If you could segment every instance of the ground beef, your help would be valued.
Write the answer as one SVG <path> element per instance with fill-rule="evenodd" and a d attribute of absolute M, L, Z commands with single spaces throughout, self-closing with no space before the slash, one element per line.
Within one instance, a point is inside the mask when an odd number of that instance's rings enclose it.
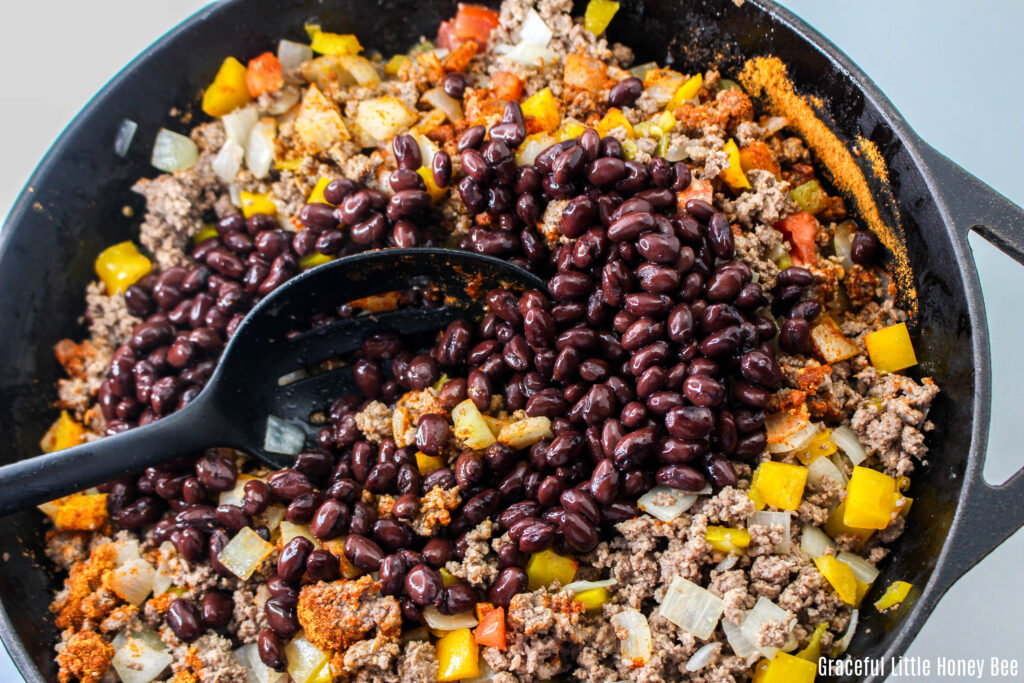
<path fill-rule="evenodd" d="M 392 412 L 385 404 L 378 401 L 370 401 L 355 417 L 356 424 L 367 440 L 378 445 L 384 439 L 392 437 Z"/>
<path fill-rule="evenodd" d="M 800 617 L 800 622 L 809 623 L 830 622 L 830 627 L 837 632 L 841 632 L 842 627 L 835 622 L 841 615 L 847 620 L 851 608 L 842 601 L 817 569 L 810 563 L 801 568 L 795 579 L 784 588 L 778 596 L 777 602 L 779 606 Z"/>
<path fill-rule="evenodd" d="M 270 596 L 269 591 L 265 584 L 261 583 L 257 586 L 249 586 L 241 587 L 233 593 L 234 609 L 231 623 L 228 629 L 243 643 L 255 642 L 260 631 L 267 626 L 266 618 L 263 607 Z"/>
<path fill-rule="evenodd" d="M 755 600 L 749 595 L 747 578 L 745 570 L 730 570 L 721 572 L 712 572 L 712 578 L 707 590 L 721 599 L 725 602 L 725 611 L 723 617 L 738 625 L 742 619 L 744 611 L 753 607 Z"/>
<path fill-rule="evenodd" d="M 851 425 L 869 455 L 876 455 L 884 466 L 887 473 L 896 476 L 908 475 L 914 468 L 913 459 L 923 460 L 927 452 L 923 432 L 930 428 L 926 420 L 927 411 L 939 391 L 937 386 L 927 377 L 920 383 L 902 375 L 890 374 L 881 376 L 870 366 L 857 374 L 858 389 L 868 398 L 864 400 L 851 419 Z"/>
<path fill-rule="evenodd" d="M 751 590 L 755 596 L 763 596 L 770 600 L 775 600 L 783 589 L 789 582 L 790 573 L 794 570 L 794 561 L 788 557 L 772 555 L 766 555 L 755 558 L 750 568 Z"/>
<path fill-rule="evenodd" d="M 491 551 L 490 540 L 497 527 L 490 519 L 486 519 L 465 534 L 466 550 L 462 561 L 451 561 L 447 563 L 446 568 L 451 574 L 466 581 L 477 588 L 487 588 L 497 576 L 499 570 L 496 554 Z"/>
<path fill-rule="evenodd" d="M 727 486 L 715 495 L 704 500 L 698 510 L 707 516 L 708 522 L 715 524 L 721 523 L 726 526 L 744 526 L 746 521 L 755 511 L 754 505 L 745 491 L 740 490 L 731 486 Z"/>
<path fill-rule="evenodd" d="M 89 324 L 90 334 L 93 341 L 112 349 L 122 345 L 130 339 L 134 327 L 143 321 L 129 313 L 123 294 L 107 295 L 105 286 L 99 282 L 93 282 L 86 287 L 86 319 Z"/>
<path fill-rule="evenodd" d="M 721 195 L 716 198 L 716 204 L 732 222 L 736 222 L 747 228 L 763 225 L 772 225 L 797 209 L 789 196 L 790 186 L 786 181 L 781 181 L 767 171 L 759 169 L 752 169 L 746 173 L 752 188 L 745 191 L 733 200 Z"/>
<path fill-rule="evenodd" d="M 83 683 L 96 683 L 102 680 L 108 669 L 115 652 L 113 647 L 96 632 L 87 630 L 76 632 L 67 629 L 62 635 L 62 642 L 57 646 L 58 653 L 56 659 L 59 667 L 58 678 L 61 683 L 68 683 L 74 679 Z"/>
<path fill-rule="evenodd" d="M 456 509 L 461 502 L 462 498 L 458 488 L 444 489 L 440 487 L 434 487 L 421 498 L 417 516 L 410 525 L 415 533 L 421 536 L 430 536 L 436 533 L 439 526 L 447 526 L 451 521 L 451 511 Z"/>
<path fill-rule="evenodd" d="M 401 627 L 401 613 L 398 603 L 393 597 L 380 595 L 380 586 L 368 575 L 353 581 L 340 581 L 307 585 L 301 590 L 297 610 L 299 620 L 303 627 L 308 640 L 324 650 L 342 651 L 374 631 L 387 638 L 397 638 Z"/>

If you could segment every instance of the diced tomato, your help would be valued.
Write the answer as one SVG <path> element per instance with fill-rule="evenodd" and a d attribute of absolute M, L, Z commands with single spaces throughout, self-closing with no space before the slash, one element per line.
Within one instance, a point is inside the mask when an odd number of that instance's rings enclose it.
<path fill-rule="evenodd" d="M 453 20 L 441 24 L 438 35 L 438 46 L 451 50 L 455 49 L 458 45 L 467 40 L 474 40 L 483 50 L 493 29 L 497 27 L 499 22 L 499 13 L 495 10 L 483 6 L 470 4 L 460 4 L 457 14 Z"/>
<path fill-rule="evenodd" d="M 493 74 L 491 78 L 491 88 L 498 99 L 505 101 L 517 101 L 521 99 L 523 94 L 523 81 L 515 74 L 508 71 L 498 71 Z"/>
<path fill-rule="evenodd" d="M 788 216 L 774 225 L 780 231 L 792 246 L 791 255 L 793 262 L 797 265 L 805 266 L 811 264 L 815 261 L 816 249 L 816 244 L 815 240 L 818 228 L 818 222 L 812 214 L 805 212 L 799 212 Z"/>
<path fill-rule="evenodd" d="M 709 181 L 693 178 L 686 190 L 677 193 L 677 205 L 680 212 L 685 211 L 686 202 L 692 199 L 700 199 L 710 204 L 713 202 L 713 186 Z"/>
<path fill-rule="evenodd" d="M 506 647 L 506 628 L 503 608 L 498 607 L 487 612 L 483 615 L 473 633 L 475 641 L 480 645 L 494 647 L 503 651 Z"/>
<path fill-rule="evenodd" d="M 250 94 L 254 98 L 266 93 L 277 92 L 284 84 L 282 67 L 276 56 L 269 51 L 249 61 L 246 73 L 246 84 Z"/>

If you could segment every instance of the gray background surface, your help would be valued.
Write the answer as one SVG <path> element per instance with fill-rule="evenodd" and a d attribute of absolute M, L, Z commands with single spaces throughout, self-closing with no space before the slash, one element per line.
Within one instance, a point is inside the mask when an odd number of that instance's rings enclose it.
<path fill-rule="evenodd" d="M 1020 70 L 1024 63 L 1024 44 L 1019 31 L 1024 22 L 1024 3 L 1012 1 L 883 0 L 783 0 L 785 4 L 838 45 L 873 78 L 918 132 L 938 149 L 1020 205 L 1024 203 L 1024 137 L 1018 132 L 1024 101 Z M 84 104 L 120 68 L 170 28 L 206 3 L 199 0 L 57 0 L 49 2 L 7 4 L 0 18 L 0 63 L 4 64 L 5 86 L 0 92 L 0 159 L 0 210 L 5 212 L 50 144 Z M 945 597 L 911 647 L 908 657 L 1024 657 L 1024 623 L 1018 613 L 1024 592 L 1019 581 L 1024 560 L 1024 533 L 1018 533 L 964 578 Z M 1002 482 L 1021 464 L 1019 388 L 1024 385 L 1024 367 L 1019 358 L 1020 339 L 1024 338 L 1024 318 L 1017 303 L 1024 288 L 1024 271 L 981 239 L 973 239 L 992 331 L 994 393 L 990 453 L 986 474 L 994 482 Z M 0 649 L 0 682 L 22 680 L 5 653 Z"/>

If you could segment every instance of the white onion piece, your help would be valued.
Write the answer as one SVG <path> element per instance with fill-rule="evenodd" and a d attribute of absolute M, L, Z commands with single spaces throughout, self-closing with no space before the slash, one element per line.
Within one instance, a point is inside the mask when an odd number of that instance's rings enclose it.
<path fill-rule="evenodd" d="M 640 509 L 664 522 L 670 522 L 678 517 L 691 507 L 697 500 L 698 494 L 685 492 L 673 489 L 663 485 L 657 485 L 638 499 L 637 504 Z M 665 502 L 661 502 L 661 498 L 665 498 Z"/>
<path fill-rule="evenodd" d="M 494 680 L 496 673 L 487 661 L 485 657 L 479 657 L 479 674 L 472 678 L 461 679 L 461 683 L 489 683 Z"/>
<path fill-rule="evenodd" d="M 272 99 L 266 108 L 267 113 L 274 115 L 278 115 L 283 114 L 292 108 L 299 101 L 300 95 L 298 88 L 288 86 L 275 93 Z"/>
<path fill-rule="evenodd" d="M 452 615 L 445 615 L 432 606 L 428 606 L 422 609 L 422 615 L 428 627 L 442 631 L 451 631 L 466 628 L 474 628 L 479 623 L 472 610 Z"/>
<path fill-rule="evenodd" d="M 278 46 L 277 57 L 281 64 L 282 69 L 286 71 L 296 69 L 304 62 L 313 58 L 313 52 L 311 46 L 286 40 L 281 40 Z"/>
<path fill-rule="evenodd" d="M 853 430 L 848 425 L 843 425 L 832 430 L 831 435 L 832 440 L 847 456 L 851 461 L 854 466 L 858 465 L 867 458 L 867 454 Z"/>
<path fill-rule="evenodd" d="M 826 486 L 825 482 L 829 481 L 833 482 L 835 488 L 843 488 L 845 484 L 843 474 L 830 458 L 826 457 L 818 457 L 808 466 L 807 483 L 812 490 L 819 491 L 825 490 Z"/>
<path fill-rule="evenodd" d="M 236 207 L 241 208 L 241 204 L 240 189 L 236 183 L 233 183 L 228 186 L 229 198 L 232 204 Z"/>
<path fill-rule="evenodd" d="M 160 595 L 167 591 L 173 584 L 172 576 L 167 558 L 176 552 L 174 545 L 170 541 L 166 541 L 159 546 L 160 558 L 153 581 L 153 595 L 156 596 Z"/>
<path fill-rule="evenodd" d="M 254 176 L 259 179 L 266 177 L 274 160 L 274 142 L 275 128 L 273 119 L 265 119 L 260 121 L 255 125 L 250 133 L 245 146 L 245 163 Z"/>
<path fill-rule="evenodd" d="M 432 140 L 418 132 L 412 132 L 411 134 L 417 142 L 421 151 L 422 165 L 427 168 L 430 168 L 435 154 L 439 151 L 439 147 Z"/>
<path fill-rule="evenodd" d="M 277 683 L 286 675 L 285 672 L 278 672 L 266 666 L 262 661 L 259 655 L 256 643 L 249 643 L 235 650 L 234 654 L 236 658 L 248 671 L 247 677 L 250 683 Z"/>
<path fill-rule="evenodd" d="M 635 609 L 627 607 L 610 618 L 610 622 L 616 631 L 616 635 L 620 640 L 621 656 L 623 660 L 631 666 L 642 665 L 649 661 L 653 651 L 651 634 L 648 622 L 644 615 Z"/>
<path fill-rule="evenodd" d="M 853 267 L 853 263 L 851 254 L 852 244 L 852 239 L 851 232 L 842 223 L 836 227 L 833 240 L 833 245 L 837 256 L 841 259 L 843 267 L 847 270 Z"/>
<path fill-rule="evenodd" d="M 152 590 L 156 571 L 154 567 L 141 558 L 131 560 L 112 570 L 109 579 L 109 585 L 113 592 L 126 601 L 138 606 L 144 602 Z"/>
<path fill-rule="evenodd" d="M 790 634 L 795 624 L 788 612 L 761 595 L 753 608 L 747 612 L 740 626 L 743 636 L 753 645 L 755 649 L 767 658 L 772 659 L 782 647 L 758 646 L 756 638 L 757 633 L 767 622 L 777 622 L 784 627 L 788 621 Z"/>
<path fill-rule="evenodd" d="M 617 583 L 613 578 L 599 581 L 575 581 L 568 584 L 559 591 L 561 593 L 571 591 L 575 594 L 594 589 L 611 587 Z"/>
<path fill-rule="evenodd" d="M 257 107 L 251 104 L 244 107 L 240 107 L 225 115 L 221 119 L 225 128 L 228 139 L 233 141 L 240 145 L 245 145 L 253 128 L 259 123 L 259 116 Z"/>
<path fill-rule="evenodd" d="M 721 624 L 727 640 L 735 655 L 741 658 L 746 659 L 757 652 L 753 644 L 744 636 L 740 626 L 727 619 L 722 619 Z"/>
<path fill-rule="evenodd" d="M 305 433 L 301 428 L 271 414 L 267 419 L 264 445 L 264 449 L 270 452 L 292 455 L 296 455 L 305 447 Z"/>
<path fill-rule="evenodd" d="M 164 172 L 171 173 L 192 168 L 197 162 L 199 153 L 197 145 L 187 136 L 166 129 L 161 127 L 156 137 L 151 158 L 151 165 Z"/>
<path fill-rule="evenodd" d="M 850 622 L 847 630 L 835 646 L 833 653 L 833 657 L 837 657 L 843 654 L 849 646 L 855 634 L 858 625 L 859 617 L 859 610 L 855 609 L 851 611 Z"/>
<path fill-rule="evenodd" d="M 117 550 L 113 562 L 115 566 L 120 566 L 134 560 L 140 559 L 141 555 L 139 542 L 134 539 L 121 541 L 116 542 Z"/>
<path fill-rule="evenodd" d="M 553 36 L 553 32 L 546 24 L 536 10 L 531 8 L 523 22 L 519 35 L 522 42 L 544 48 L 548 47 Z"/>
<path fill-rule="evenodd" d="M 436 108 L 444 112 L 447 117 L 453 122 L 458 122 L 464 119 L 463 111 L 460 103 L 456 100 L 445 93 L 441 87 L 435 87 L 424 92 L 421 99 Z"/>
<path fill-rule="evenodd" d="M 727 571 L 733 568 L 738 561 L 739 557 L 736 553 L 729 553 L 715 566 L 714 570 L 721 572 Z"/>
<path fill-rule="evenodd" d="M 212 167 L 215 173 L 220 179 L 226 183 L 232 182 L 236 179 L 244 157 L 245 151 L 243 147 L 231 139 L 228 139 L 215 157 L 212 163 Z"/>
<path fill-rule="evenodd" d="M 556 141 L 548 136 L 542 136 L 532 137 L 532 136 L 524 142 L 517 153 L 517 160 L 520 166 L 529 166 L 533 164 L 537 156 Z"/>
<path fill-rule="evenodd" d="M 880 572 L 875 566 L 871 564 L 864 558 L 854 553 L 847 551 L 842 551 L 837 555 L 836 559 L 850 566 L 856 579 L 861 582 L 871 584 L 876 580 Z"/>
<path fill-rule="evenodd" d="M 138 124 L 132 120 L 128 119 L 123 119 L 119 127 L 115 138 L 114 149 L 116 154 L 121 157 L 126 156 L 131 143 L 138 128 Z"/>
<path fill-rule="evenodd" d="M 654 62 L 650 62 L 632 67 L 628 71 L 631 76 L 638 78 L 642 80 L 647 72 L 658 67 L 658 64 Z"/>
<path fill-rule="evenodd" d="M 286 513 L 286 508 L 282 505 L 272 505 L 267 508 L 265 515 L 266 517 L 266 527 L 272 532 L 280 526 Z"/>
<path fill-rule="evenodd" d="M 767 120 L 762 126 L 763 136 L 767 137 L 782 129 L 788 125 L 788 120 L 784 117 L 778 116 L 774 116 L 767 119 Z"/>
<path fill-rule="evenodd" d="M 779 554 L 785 554 L 789 552 L 790 548 L 791 515 L 787 512 L 758 511 L 754 513 L 747 521 L 748 529 L 755 525 L 759 525 L 768 527 L 775 526 L 781 526 L 784 532 L 782 541 L 773 547 L 773 552 Z"/>
<path fill-rule="evenodd" d="M 536 68 L 557 62 L 558 56 L 553 50 L 524 42 L 511 46 L 502 45 L 495 48 L 495 52 L 503 54 L 513 61 L 525 67 Z"/>
<path fill-rule="evenodd" d="M 659 609 L 663 616 L 680 628 L 703 640 L 708 639 L 714 631 L 725 608 L 724 602 L 705 589 L 677 575 L 668 587 Z"/>
<path fill-rule="evenodd" d="M 146 638 L 139 634 L 125 638 L 113 657 L 112 664 L 122 683 L 149 683 L 158 677 L 171 663 L 173 658 L 166 648 L 156 648 L 154 643 L 160 643 L 159 638 Z"/>
<path fill-rule="evenodd" d="M 812 559 L 816 559 L 828 553 L 829 550 L 835 548 L 834 542 L 819 528 L 812 525 L 805 525 L 802 530 L 800 546 L 802 551 Z"/>
<path fill-rule="evenodd" d="M 768 444 L 768 450 L 772 453 L 783 453 L 804 448 L 814 437 L 820 430 L 820 425 L 813 423 L 809 423 L 805 426 L 778 442 Z"/>
<path fill-rule="evenodd" d="M 304 632 L 300 632 L 285 648 L 285 652 L 287 663 L 287 671 L 295 683 L 308 683 L 314 676 L 330 658 L 330 654 L 321 650 L 305 638 Z"/>
<path fill-rule="evenodd" d="M 722 646 L 720 642 L 706 644 L 696 651 L 687 662 L 685 666 L 686 671 L 691 672 L 695 672 L 700 670 L 707 666 L 710 662 L 713 656 L 715 656 Z"/>

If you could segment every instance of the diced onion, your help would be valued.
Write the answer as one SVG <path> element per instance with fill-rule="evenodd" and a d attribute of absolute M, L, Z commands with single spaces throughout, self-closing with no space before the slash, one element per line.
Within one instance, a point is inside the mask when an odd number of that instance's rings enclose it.
<path fill-rule="evenodd" d="M 295 683 L 306 683 L 314 678 L 314 677 L 330 658 L 330 654 L 319 649 L 305 638 L 304 633 L 300 632 L 285 648 L 285 654 L 287 662 L 287 671 Z"/>
<path fill-rule="evenodd" d="M 269 531 L 274 532 L 281 523 L 286 513 L 286 508 L 281 505 L 272 505 L 267 508 L 265 515 L 266 519 L 266 525 Z"/>
<path fill-rule="evenodd" d="M 837 657 L 843 654 L 849 646 L 855 634 L 858 625 L 859 617 L 859 610 L 855 609 L 851 611 L 850 622 L 847 630 L 835 646 L 835 649 L 832 656 Z"/>
<path fill-rule="evenodd" d="M 159 642 L 159 638 L 146 638 L 139 634 L 125 638 L 123 643 L 117 650 L 112 660 L 112 664 L 122 683 L 149 683 L 158 677 L 171 663 L 173 658 L 166 648 L 154 647 Z"/>
<path fill-rule="evenodd" d="M 445 93 L 441 87 L 436 87 L 428 90 L 423 94 L 421 99 L 436 108 L 444 112 L 447 117 L 454 123 L 464 120 L 463 110 L 460 103 L 456 100 Z"/>
<path fill-rule="evenodd" d="M 313 58 L 313 52 L 311 46 L 286 40 L 280 40 L 278 47 L 277 56 L 284 71 L 291 70 L 298 68 L 303 63 Z"/>
<path fill-rule="evenodd" d="M 300 100 L 300 94 L 298 88 L 289 86 L 278 91 L 274 96 L 266 108 L 267 113 L 274 115 L 278 115 L 283 114 L 293 107 Z"/>
<path fill-rule="evenodd" d="M 517 153 L 517 161 L 520 166 L 529 166 L 533 164 L 538 155 L 557 141 L 545 135 L 538 135 L 536 136 L 530 136 L 522 145 Z"/>
<path fill-rule="evenodd" d="M 812 559 L 816 559 L 828 553 L 829 549 L 834 549 L 835 545 L 828 535 L 819 528 L 812 525 L 805 525 L 802 530 L 800 546 L 802 551 Z"/>
<path fill-rule="evenodd" d="M 753 644 L 744 636 L 740 626 L 727 619 L 723 619 L 721 624 L 727 640 L 734 653 L 740 658 L 745 659 L 757 652 Z"/>
<path fill-rule="evenodd" d="M 782 541 L 773 548 L 773 553 L 784 554 L 789 553 L 790 547 L 790 524 L 791 518 L 788 512 L 759 511 L 754 513 L 747 521 L 748 528 L 755 525 L 759 525 L 768 527 L 775 526 L 781 526 L 784 532 Z"/>
<path fill-rule="evenodd" d="M 574 581 L 564 586 L 559 592 L 563 592 L 572 591 L 575 595 L 588 590 L 611 587 L 617 583 L 615 579 L 607 579 L 598 581 Z"/>
<path fill-rule="evenodd" d="M 166 541 L 159 547 L 160 557 L 153 581 L 153 595 L 158 596 L 167 591 L 173 583 L 172 575 L 167 558 L 171 556 L 175 551 L 174 545 L 170 541 Z"/>
<path fill-rule="evenodd" d="M 531 8 L 523 22 L 519 35 L 522 42 L 543 48 L 547 48 L 553 36 L 553 32 L 546 24 L 536 10 Z"/>
<path fill-rule="evenodd" d="M 644 664 L 650 660 L 652 653 L 652 638 L 648 622 L 644 615 L 635 609 L 627 607 L 610 618 L 610 622 L 616 631 L 616 635 L 620 640 L 621 655 L 623 660 L 632 666 Z"/>
<path fill-rule="evenodd" d="M 141 558 L 131 560 L 112 570 L 109 580 L 109 584 L 114 593 L 126 601 L 138 606 L 144 602 L 152 590 L 156 571 L 154 567 Z"/>
<path fill-rule="evenodd" d="M 417 142 L 420 148 L 422 161 L 422 165 L 427 168 L 431 168 L 434 155 L 440 150 L 437 144 L 421 133 L 415 132 L 411 132 L 411 134 Z"/>
<path fill-rule="evenodd" d="M 216 175 L 226 183 L 232 182 L 236 179 L 244 157 L 245 152 L 244 148 L 233 140 L 228 139 L 215 157 L 212 163 L 212 167 Z"/>
<path fill-rule="evenodd" d="M 844 268 L 848 270 L 853 266 L 852 255 L 851 257 L 852 244 L 851 233 L 840 224 L 836 229 L 834 234 L 833 243 L 836 254 L 841 260 Z"/>
<path fill-rule="evenodd" d="M 228 186 L 229 198 L 232 204 L 236 207 L 241 208 L 241 202 L 240 189 L 236 183 L 233 183 Z"/>
<path fill-rule="evenodd" d="M 231 489 L 220 493 L 218 500 L 218 505 L 229 505 L 242 506 L 244 498 L 244 489 L 246 482 L 256 478 L 249 475 L 243 474 L 239 474 L 236 480 L 236 485 Z"/>
<path fill-rule="evenodd" d="M 234 654 L 236 658 L 248 671 L 248 678 L 251 683 L 276 683 L 282 679 L 286 674 L 283 672 L 278 672 L 266 666 L 262 661 L 259 655 L 256 643 L 249 643 L 235 650 Z"/>
<path fill-rule="evenodd" d="M 686 671 L 691 672 L 695 672 L 701 670 L 709 664 L 713 656 L 721 649 L 722 645 L 719 641 L 715 643 L 708 643 L 696 651 L 687 662 L 685 666 Z"/>
<path fill-rule="evenodd" d="M 264 445 L 264 449 L 269 452 L 293 455 L 297 455 L 305 447 L 305 433 L 301 428 L 271 414 L 267 419 Z"/>
<path fill-rule="evenodd" d="M 138 127 L 137 123 L 129 119 L 123 119 L 118 129 L 115 139 L 114 148 L 117 155 L 121 157 L 126 156 L 130 146 Z"/>
<path fill-rule="evenodd" d="M 698 499 L 698 493 L 690 493 L 670 488 L 663 485 L 657 485 L 638 499 L 638 507 L 649 514 L 664 522 L 670 522 L 678 517 L 691 507 Z M 667 496 L 670 502 L 663 504 L 654 501 Z"/>
<path fill-rule="evenodd" d="M 853 430 L 848 425 L 844 425 L 831 430 L 831 439 L 847 456 L 855 466 L 860 464 L 867 458 L 867 454 Z"/>
<path fill-rule="evenodd" d="M 725 608 L 724 602 L 705 589 L 677 575 L 668 587 L 659 609 L 663 616 L 680 628 L 703 640 L 708 639 L 714 631 Z"/>
<path fill-rule="evenodd" d="M 245 145 L 249 138 L 250 133 L 259 121 L 259 114 L 256 106 L 251 104 L 244 107 L 238 108 L 222 117 L 222 120 L 228 139 L 233 141 L 240 145 Z"/>
<path fill-rule="evenodd" d="M 266 177 L 274 160 L 274 119 L 264 119 L 256 124 L 250 133 L 245 146 L 245 163 L 254 176 L 259 179 Z"/>
<path fill-rule="evenodd" d="M 308 377 L 308 372 L 304 369 L 300 368 L 300 369 L 284 374 L 277 379 L 278 386 L 285 386 L 305 378 Z"/>
<path fill-rule="evenodd" d="M 273 552 L 274 546 L 255 533 L 250 527 L 243 527 L 222 550 L 218 556 L 218 561 L 241 580 L 247 580 L 259 567 L 262 562 Z"/>
<path fill-rule="evenodd" d="M 737 563 L 740 557 L 735 553 L 730 552 L 715 566 L 714 570 L 720 572 L 731 570 Z"/>
<path fill-rule="evenodd" d="M 784 626 L 788 621 L 790 632 L 795 624 L 790 618 L 789 613 L 761 595 L 753 608 L 747 612 L 740 626 L 743 636 L 753 645 L 756 650 L 769 659 L 773 658 L 780 649 L 786 649 L 786 645 L 782 648 L 758 645 L 756 635 L 764 625 L 770 622 L 776 622 Z"/>
<path fill-rule="evenodd" d="M 152 153 L 151 162 L 153 166 L 164 172 L 171 173 L 192 168 L 197 162 L 199 153 L 197 145 L 187 136 L 162 128 L 157 134 Z"/>
<path fill-rule="evenodd" d="M 301 536 L 311 540 L 316 548 L 321 548 L 320 542 L 313 537 L 307 525 L 296 524 L 286 520 L 279 521 L 281 538 L 281 547 L 286 546 L 293 538 Z"/>
<path fill-rule="evenodd" d="M 423 608 L 422 615 L 428 627 L 441 631 L 451 631 L 466 628 L 474 628 L 479 623 L 472 609 L 461 613 L 450 615 L 443 615 L 436 607 L 428 606 Z"/>
<path fill-rule="evenodd" d="M 130 540 L 120 541 L 116 542 L 117 550 L 113 562 L 115 566 L 120 566 L 125 564 L 130 561 L 136 560 L 141 558 L 140 547 L 137 540 L 132 539 Z"/>
<path fill-rule="evenodd" d="M 650 62 L 632 67 L 628 71 L 631 76 L 638 78 L 642 80 L 648 71 L 658 67 L 658 64 L 654 62 Z"/>
<path fill-rule="evenodd" d="M 767 119 L 767 121 L 762 125 L 763 135 L 767 137 L 782 129 L 788 125 L 788 120 L 784 117 L 778 116 L 774 116 Z"/>
<path fill-rule="evenodd" d="M 877 568 L 860 555 L 847 551 L 842 551 L 837 556 L 838 560 L 850 566 L 856 579 L 861 582 L 870 584 L 876 580 L 880 572 Z"/>
<path fill-rule="evenodd" d="M 843 473 L 839 469 L 828 457 L 818 457 L 808 466 L 807 483 L 810 488 L 816 491 L 820 491 L 825 490 L 826 486 L 825 482 L 829 481 L 833 482 L 835 488 L 843 488 L 845 484 Z"/>
<path fill-rule="evenodd" d="M 537 68 L 547 64 L 552 64 L 557 61 L 559 55 L 550 49 L 525 42 L 521 42 L 513 46 L 496 46 L 495 51 L 506 56 L 513 61 L 525 67 L 532 68 Z"/>
<path fill-rule="evenodd" d="M 777 442 L 767 444 L 770 453 L 783 453 L 804 448 L 820 430 L 820 426 L 812 422 Z"/>

